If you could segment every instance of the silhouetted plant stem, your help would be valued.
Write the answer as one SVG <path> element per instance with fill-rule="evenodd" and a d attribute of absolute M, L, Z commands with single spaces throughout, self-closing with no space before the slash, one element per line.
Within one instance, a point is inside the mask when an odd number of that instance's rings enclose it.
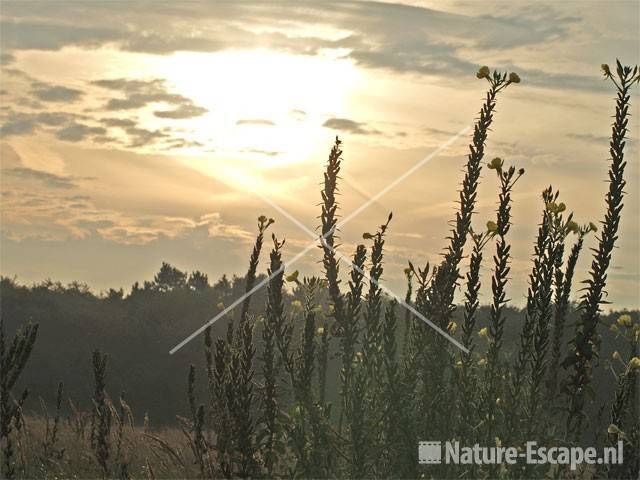
<path fill-rule="evenodd" d="M 263 450 L 264 464 L 268 478 L 274 478 L 274 466 L 276 458 L 276 447 L 278 432 L 277 422 L 278 418 L 277 385 L 277 377 L 275 353 L 276 346 L 278 325 L 282 320 L 284 307 L 282 298 L 283 278 L 283 272 L 281 256 L 282 243 L 278 242 L 274 237 L 274 246 L 270 254 L 270 266 L 267 272 L 270 278 L 268 287 L 266 313 L 262 333 L 264 345 L 263 350 L 263 375 L 264 379 L 263 408 L 262 418 L 263 428 L 261 435 L 264 439 Z"/>
<path fill-rule="evenodd" d="M 607 273 L 616 241 L 623 204 L 624 188 L 626 184 L 624 173 L 626 165 L 624 158 L 625 141 L 629 112 L 629 91 L 632 85 L 640 80 L 637 66 L 633 68 L 623 65 L 617 60 L 617 81 L 607 66 L 603 66 L 605 76 L 613 81 L 617 90 L 616 108 L 609 149 L 611 160 L 608 174 L 609 186 L 605 199 L 607 209 L 602 224 L 602 232 L 593 259 L 586 290 L 580 302 L 580 318 L 575 338 L 572 342 L 573 350 L 564 362 L 564 366 L 574 368 L 569 379 L 570 391 L 569 412 L 567 418 L 567 430 L 569 437 L 575 440 L 579 439 L 582 429 L 587 388 L 591 380 L 591 364 L 596 354 L 595 349 L 597 338 L 597 327 L 607 279 Z"/>
<path fill-rule="evenodd" d="M 558 380 L 558 370 L 561 358 L 566 319 L 570 302 L 570 297 L 572 286 L 573 278 L 578 259 L 584 243 L 584 237 L 591 229 L 588 225 L 578 230 L 578 238 L 576 242 L 572 247 L 564 272 L 560 269 L 557 270 L 556 277 L 555 306 L 554 316 L 553 335 L 552 354 L 549 369 L 548 389 L 550 398 L 555 398 L 557 394 Z"/>
<path fill-rule="evenodd" d="M 486 438 L 490 440 L 494 437 L 499 410 L 496 404 L 503 395 L 503 386 L 500 381 L 502 374 L 503 367 L 500 356 L 503 341 L 505 317 L 503 310 L 508 301 L 505 290 L 510 270 L 510 246 L 507 242 L 506 238 L 511 225 L 511 192 L 515 184 L 522 175 L 525 170 L 516 171 L 513 165 L 504 171 L 502 159 L 496 158 L 489 164 L 489 168 L 496 170 L 500 183 L 499 204 L 496 223 L 489 222 L 488 229 L 496 235 L 496 253 L 494 257 L 494 273 L 492 277 L 492 303 L 490 307 L 490 327 L 488 331 L 489 345 L 487 355 L 487 367 L 485 373 L 485 401 L 484 409 L 487 417 Z"/>

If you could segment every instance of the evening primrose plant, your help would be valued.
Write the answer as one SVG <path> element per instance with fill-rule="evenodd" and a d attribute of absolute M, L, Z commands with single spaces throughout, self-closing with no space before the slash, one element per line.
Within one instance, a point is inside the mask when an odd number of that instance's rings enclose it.
<path fill-rule="evenodd" d="M 580 224 L 553 185 L 541 192 L 522 312 L 509 303 L 520 295 L 511 284 L 514 255 L 511 246 L 514 201 L 525 172 L 499 156 L 488 155 L 497 102 L 508 87 L 522 83 L 519 75 L 480 67 L 475 76 L 487 86 L 468 147 L 455 209 L 441 255 L 422 266 L 411 260 L 402 274 L 407 286 L 403 297 L 389 298 L 382 282 L 394 274 L 387 256 L 391 214 L 362 236 L 345 258 L 341 258 L 339 188 L 344 143 L 336 138 L 327 157 L 320 192 L 319 239 L 320 277 L 305 277 L 297 271 L 285 271 L 289 244 L 272 234 L 266 267 L 261 267 L 266 233 L 275 220 L 260 215 L 245 280 L 245 292 L 252 292 L 263 269 L 267 272 L 266 304 L 259 304 L 248 294 L 236 318 L 228 314 L 226 335 L 209 326 L 204 332 L 203 375 L 195 363 L 187 372 L 185 410 L 177 436 L 150 430 L 148 418 L 138 433 L 133 424 L 127 429 L 124 396 L 117 412 L 106 388 L 106 357 L 99 351 L 93 356 L 94 390 L 90 411 L 84 417 L 76 410 L 69 422 L 57 421 L 41 442 L 31 441 L 21 408 L 24 398 L 14 388 L 35 343 L 36 327 L 28 327 L 9 341 L 1 319 L 0 444 L 3 477 L 227 478 L 575 478 L 570 471 L 546 465 L 422 465 L 418 458 L 418 441 L 460 440 L 461 445 L 504 445 L 524 451 L 527 440 L 547 446 L 564 445 L 624 443 L 624 465 L 596 466 L 580 472 L 598 478 L 637 478 L 640 467 L 640 427 L 637 410 L 640 361 L 638 350 L 640 323 L 634 311 L 606 320 L 603 311 L 609 270 L 619 238 L 627 162 L 625 155 L 631 88 L 640 81 L 639 70 L 619 63 L 601 68 L 617 94 L 610 144 L 604 218 L 598 223 Z M 495 210 L 489 218 L 477 219 L 481 181 L 496 181 Z M 575 304 L 580 262 L 594 241 L 588 277 Z M 70 439 L 90 452 L 81 468 L 66 454 Z M 602 332 L 616 341 L 616 352 L 599 363 Z M 610 394 L 591 387 L 602 373 L 612 376 L 616 389 Z M 427 319 L 465 347 L 460 351 L 422 320 Z M 485 300 L 482 295 L 483 283 L 491 293 Z M 597 405 L 602 405 L 602 421 L 597 420 Z M 45 445 L 45 452 L 35 450 L 34 445 Z M 226 300 L 214 308 L 223 312 Z"/>

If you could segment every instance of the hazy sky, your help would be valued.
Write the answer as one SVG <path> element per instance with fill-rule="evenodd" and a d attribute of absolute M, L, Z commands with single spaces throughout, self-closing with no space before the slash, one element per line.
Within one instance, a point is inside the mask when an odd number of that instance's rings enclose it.
<path fill-rule="evenodd" d="M 212 4 L 185 2 L 1 2 L 0 38 L 2 58 L 0 132 L 2 210 L 0 272 L 27 283 L 45 279 L 86 281 L 95 291 L 149 279 L 165 260 L 184 270 L 200 269 L 213 278 L 245 272 L 259 214 L 275 217 L 274 232 L 287 239 L 284 256 L 291 257 L 310 242 L 306 234 L 262 199 L 267 196 L 312 229 L 318 225 L 319 182 L 333 138 L 339 133 L 345 144 L 341 213 L 347 214 L 475 120 L 487 83 L 474 77 L 480 64 L 518 73 L 523 81 L 501 93 L 487 148 L 487 160 L 497 155 L 527 171 L 513 195 L 513 282 L 508 293 L 515 303 L 522 303 L 535 231 L 541 210 L 540 191 L 551 183 L 580 223 L 602 219 L 613 92 L 599 72 L 600 63 L 639 62 L 640 2 L 418 2 L 384 3 L 353 2 Z M 402 271 L 409 259 L 419 265 L 436 260 L 445 243 L 470 136 L 466 134 L 343 227 L 341 251 L 349 255 L 364 231 L 372 231 L 393 211 L 384 278 L 395 291 L 403 293 Z M 628 147 L 628 194 L 608 289 L 613 304 L 636 308 L 640 305 L 640 171 L 638 167 L 639 101 L 635 89 Z M 485 168 L 475 223 L 477 229 L 495 217 L 497 178 Z M 297 266 L 303 274 L 317 272 L 320 250 L 313 250 Z M 585 254 L 580 263 L 580 280 L 591 260 Z M 484 284 L 490 284 L 491 264 L 486 264 Z"/>

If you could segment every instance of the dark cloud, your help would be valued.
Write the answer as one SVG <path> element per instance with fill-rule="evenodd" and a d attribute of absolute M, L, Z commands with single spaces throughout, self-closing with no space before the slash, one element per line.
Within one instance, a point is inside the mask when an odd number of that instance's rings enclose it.
<path fill-rule="evenodd" d="M 581 21 L 578 15 L 567 15 L 554 5 L 532 5 L 516 4 L 499 15 L 483 13 L 476 15 L 440 11 L 424 7 L 378 2 L 327 2 L 317 5 L 283 2 L 267 5 L 249 2 L 208 5 L 186 3 L 154 4 L 153 12 L 143 3 L 95 2 L 65 3 L 64 9 L 49 4 L 9 3 L 4 9 L 5 19 L 0 38 L 5 49 L 58 49 L 68 45 L 91 47 L 112 45 L 124 50 L 167 55 L 179 51 L 218 51 L 230 48 L 249 49 L 268 45 L 271 49 L 300 54 L 314 55 L 327 48 L 344 48 L 346 56 L 367 67 L 442 76 L 472 75 L 478 66 L 472 55 L 488 50 L 507 51 L 516 47 L 532 46 L 567 38 L 573 27 Z M 538 75 L 533 71 L 514 65 L 519 72 L 528 74 L 530 84 L 551 87 L 601 89 L 602 85 L 591 77 L 575 75 Z M 292 24 L 317 23 L 319 19 L 330 27 L 350 33 L 336 39 L 284 34 Z M 111 101 L 110 108 L 115 110 L 134 108 L 149 101 L 139 96 Z M 257 32 L 254 26 L 270 25 L 271 30 Z M 70 17 L 77 20 L 73 25 L 67 22 Z M 105 24 L 123 26 L 105 28 Z M 83 27 L 75 27 L 81 20 Z"/>
<path fill-rule="evenodd" d="M 322 126 L 331 129 L 354 134 L 367 135 L 375 135 L 381 133 L 378 131 L 373 129 L 369 129 L 365 123 L 358 122 L 344 118 L 331 118 L 324 122 Z"/>
<path fill-rule="evenodd" d="M 107 89 L 119 92 L 124 95 L 124 98 L 111 98 L 105 106 L 106 110 L 115 111 L 137 109 L 142 108 L 152 103 L 164 103 L 177 107 L 171 110 L 153 112 L 156 116 L 161 118 L 182 119 L 195 117 L 204 114 L 207 110 L 194 104 L 191 99 L 168 91 L 164 81 L 160 79 L 144 80 L 135 80 L 121 78 L 117 79 L 106 79 L 90 82 L 94 85 Z"/>
<path fill-rule="evenodd" d="M 2 20 L 0 24 L 0 44 L 3 49 L 28 50 L 32 49 L 39 50 L 58 50 L 66 46 L 97 47 L 121 38 L 123 32 L 112 29 L 89 27 L 79 27 L 71 24 L 28 21 Z M 59 4 L 53 8 L 67 10 Z M 46 13 L 39 18 L 46 17 Z"/>
<path fill-rule="evenodd" d="M 130 144 L 129 142 L 129 147 L 134 148 L 143 147 L 156 142 L 159 140 L 168 138 L 169 136 L 166 132 L 159 130 L 152 130 L 136 127 L 131 127 L 124 129 L 129 136 Z"/>
<path fill-rule="evenodd" d="M 202 115 L 208 112 L 208 110 L 202 107 L 197 106 L 189 103 L 190 104 L 184 104 L 172 110 L 160 111 L 155 111 L 154 114 L 155 116 L 160 118 L 177 119 L 185 119 L 197 117 Z"/>
<path fill-rule="evenodd" d="M 61 127 L 72 126 L 77 118 L 82 118 L 77 115 L 59 112 L 47 112 L 33 113 L 11 112 L 5 119 L 0 129 L 0 134 L 4 136 L 16 136 L 34 133 L 38 129 L 42 127 Z"/>
<path fill-rule="evenodd" d="M 15 167 L 17 168 L 4 169 L 2 173 L 15 177 L 27 180 L 35 180 L 40 182 L 51 188 L 66 189 L 72 188 L 76 186 L 72 177 L 63 176 L 29 168 L 23 167 Z"/>
<path fill-rule="evenodd" d="M 269 126 L 273 126 L 277 125 L 273 121 L 266 119 L 241 119 L 237 121 L 236 120 L 236 125 L 240 126 L 245 125 L 254 125 Z"/>
<path fill-rule="evenodd" d="M 0 65 L 5 66 L 10 64 L 14 62 L 15 60 L 15 56 L 9 53 L 3 53 L 1 54 L 0 55 Z"/>
<path fill-rule="evenodd" d="M 137 123 L 133 120 L 129 119 L 115 118 L 104 118 L 99 121 L 103 124 L 108 127 L 118 127 L 122 128 L 135 127 Z"/>
<path fill-rule="evenodd" d="M 36 128 L 37 124 L 30 115 L 14 114 L 0 127 L 0 135 L 4 137 L 26 135 L 34 132 Z"/>
<path fill-rule="evenodd" d="M 83 92 L 79 90 L 57 85 L 38 84 L 31 92 L 35 97 L 42 101 L 49 102 L 72 102 L 79 99 L 83 94 Z"/>
<path fill-rule="evenodd" d="M 99 127 L 90 127 L 86 125 L 77 123 L 73 123 L 56 132 L 55 135 L 57 139 L 72 142 L 78 142 L 83 140 L 90 135 L 103 135 L 106 133 L 106 129 Z"/>

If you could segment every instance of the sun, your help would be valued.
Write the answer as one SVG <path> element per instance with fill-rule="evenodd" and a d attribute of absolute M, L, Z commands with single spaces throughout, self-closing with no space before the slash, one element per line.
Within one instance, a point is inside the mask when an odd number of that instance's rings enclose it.
<path fill-rule="evenodd" d="M 297 55 L 262 49 L 211 53 L 177 53 L 166 59 L 158 73 L 174 90 L 209 110 L 209 114 L 190 120 L 185 126 L 193 130 L 197 140 L 206 145 L 211 145 L 217 156 L 248 160 L 257 168 L 268 168 L 306 161 L 317 152 L 327 133 L 321 124 L 331 116 L 344 116 L 348 99 L 359 80 L 359 72 L 353 62 L 329 53 L 321 55 Z"/>

